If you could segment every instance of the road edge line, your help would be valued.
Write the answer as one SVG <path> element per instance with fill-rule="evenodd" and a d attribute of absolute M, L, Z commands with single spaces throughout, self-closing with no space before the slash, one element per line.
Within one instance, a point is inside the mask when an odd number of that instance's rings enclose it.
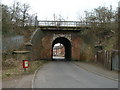
<path fill-rule="evenodd" d="M 38 71 L 41 67 L 40 65 L 34 73 L 32 80 L 32 85 L 31 86 L 32 90 L 34 89 L 34 84 L 33 86 L 35 78 Z"/>

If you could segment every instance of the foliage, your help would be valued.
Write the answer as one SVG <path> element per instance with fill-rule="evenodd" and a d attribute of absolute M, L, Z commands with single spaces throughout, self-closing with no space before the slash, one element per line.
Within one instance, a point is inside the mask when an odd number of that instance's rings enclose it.
<path fill-rule="evenodd" d="M 8 9 L 9 9 L 8 6 L 4 5 L 2 5 L 2 26 L 3 32 L 2 30 L 3 34 L 8 34 L 9 33 L 10 35 L 12 28 L 12 24 L 10 18 L 10 13 Z"/>
<path fill-rule="evenodd" d="M 102 33 L 103 31 L 107 31 L 107 29 L 110 33 L 111 32 L 110 29 L 111 31 L 113 24 L 114 26 L 115 21 L 116 17 L 115 19 L 116 15 L 116 11 L 113 11 L 111 6 L 109 10 L 107 7 L 99 7 L 95 9 L 91 12 L 87 12 L 86 10 L 85 14 L 86 12 L 86 23 L 87 21 L 90 25 L 92 27 L 96 29 L 95 27 L 97 27 L 97 31 L 100 32 L 102 29 Z"/>
<path fill-rule="evenodd" d="M 109 7 L 111 8 L 105 7 L 100 7 L 96 8 L 90 12 L 85 11 L 86 15 L 86 22 L 88 22 L 91 28 L 91 29 L 90 31 L 86 31 L 87 33 L 87 37 L 88 35 L 88 34 L 92 35 L 96 42 L 100 42 L 102 43 L 107 40 L 113 36 L 116 36 L 117 34 L 116 35 L 117 31 L 117 21 L 116 23 L 117 15 L 117 11 L 112 10 L 112 6 Z M 93 33 L 90 33 L 91 32 Z"/>
<path fill-rule="evenodd" d="M 35 14 L 29 14 L 30 6 L 27 4 L 22 4 L 19 2 L 14 2 L 12 5 L 12 6 L 2 5 L 2 27 L 3 35 L 17 34 L 21 35 L 19 34 L 25 34 L 23 33 L 27 30 L 25 29 L 29 30 L 31 28 L 27 28 L 33 26 L 34 22 L 34 18 Z"/>
<path fill-rule="evenodd" d="M 104 48 L 102 49 L 111 50 L 117 48 L 115 47 L 117 42 L 116 37 L 117 39 L 118 34 L 117 36 L 117 11 L 113 10 L 111 5 L 108 9 L 108 7 L 103 7 L 99 6 L 101 7 L 96 8 L 93 10 L 89 12 L 87 11 L 85 11 L 85 16 L 86 14 L 84 21 L 83 19 L 81 20 L 87 23 L 87 25 L 92 29 L 81 31 L 80 35 L 83 41 L 84 45 L 81 45 L 81 47 L 82 49 L 85 45 L 84 51 L 81 51 L 81 55 L 82 53 L 86 59 L 89 57 L 90 60 L 91 58 L 89 56 L 92 52 L 94 54 L 96 50 L 94 47 L 96 44 L 97 43 L 102 44 Z M 88 47 L 92 48 L 88 51 Z"/>

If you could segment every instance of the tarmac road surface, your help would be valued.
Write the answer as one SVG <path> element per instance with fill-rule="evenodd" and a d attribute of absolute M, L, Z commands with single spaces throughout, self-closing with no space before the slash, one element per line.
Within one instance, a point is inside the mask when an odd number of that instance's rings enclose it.
<path fill-rule="evenodd" d="M 118 82 L 116 81 L 111 80 L 107 78 L 100 76 L 99 76 L 95 74 L 85 70 L 75 65 L 70 62 L 60 61 L 55 61 L 51 62 L 42 67 L 36 74 L 33 85 L 33 88 L 118 88 Z"/>

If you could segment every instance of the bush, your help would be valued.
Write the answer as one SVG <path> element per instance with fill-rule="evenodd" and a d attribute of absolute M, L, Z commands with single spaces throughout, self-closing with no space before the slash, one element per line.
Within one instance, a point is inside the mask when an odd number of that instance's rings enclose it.
<path fill-rule="evenodd" d="M 17 66 L 17 62 L 12 58 L 11 59 L 7 59 L 2 61 L 2 65 L 3 69 L 11 68 L 12 67 L 16 67 Z"/>

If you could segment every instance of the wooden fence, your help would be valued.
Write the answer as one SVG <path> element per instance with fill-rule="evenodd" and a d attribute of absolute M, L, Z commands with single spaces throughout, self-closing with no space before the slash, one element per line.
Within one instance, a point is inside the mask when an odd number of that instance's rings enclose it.
<path fill-rule="evenodd" d="M 118 63 L 119 65 L 118 55 L 118 51 L 108 51 L 102 50 L 97 52 L 96 63 L 103 65 L 104 67 L 110 70 L 120 70 L 118 69 L 119 67 Z"/>

